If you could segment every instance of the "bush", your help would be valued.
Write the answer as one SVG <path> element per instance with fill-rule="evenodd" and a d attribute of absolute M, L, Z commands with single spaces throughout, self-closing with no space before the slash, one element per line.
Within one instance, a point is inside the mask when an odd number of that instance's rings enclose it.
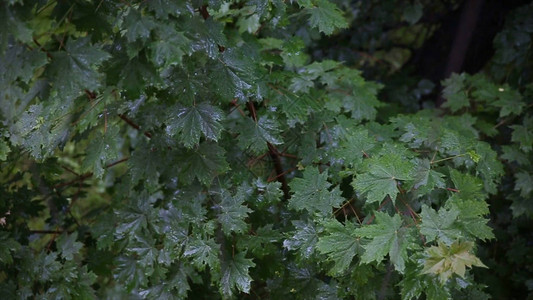
<path fill-rule="evenodd" d="M 401 25 L 390 31 L 369 30 L 354 43 L 370 48 L 376 40 L 404 37 L 421 30 L 423 11 L 442 9 L 425 2 L 410 4 L 330 2 L 326 0 L 298 1 L 37 1 L 9 0 L 0 4 L 0 135 L 0 292 L 8 298 L 132 298 L 375 299 L 393 298 L 412 299 L 482 299 L 531 293 L 531 264 L 529 225 L 533 217 L 531 175 L 533 132 L 531 68 L 532 4 L 515 10 L 495 40 L 496 53 L 482 73 L 454 74 L 443 82 L 443 108 L 430 104 L 437 99 L 435 83 L 408 75 L 395 86 L 395 76 L 402 76 L 411 50 L 383 47 L 368 55 L 359 51 L 345 60 L 346 45 L 323 45 L 346 32 L 365 31 L 349 24 L 365 23 L 365 5 L 379 5 L 382 18 L 371 24 L 383 29 L 386 19 Z M 503 278 L 514 287 L 508 290 L 497 281 Z"/>

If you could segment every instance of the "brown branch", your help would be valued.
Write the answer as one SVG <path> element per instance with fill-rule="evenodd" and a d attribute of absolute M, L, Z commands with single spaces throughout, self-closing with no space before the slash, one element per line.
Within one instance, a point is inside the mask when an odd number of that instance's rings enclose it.
<path fill-rule="evenodd" d="M 67 186 L 71 185 L 89 178 L 93 176 L 94 175 L 91 171 L 90 173 L 86 173 L 78 176 L 76 179 L 66 182 L 56 185 L 52 188 L 57 189 Z M 106 169 L 112 167 L 123 162 L 127 161 L 129 158 L 126 157 L 117 161 L 108 164 L 103 168 Z"/>
<path fill-rule="evenodd" d="M 140 126 L 135 123 L 124 115 L 125 114 L 120 114 L 119 117 L 123 120 L 129 125 L 134 128 L 140 131 L 142 131 L 141 130 Z M 150 132 L 146 131 L 143 132 L 143 133 L 146 137 L 151 138 L 152 138 L 152 134 Z"/>
<path fill-rule="evenodd" d="M 267 145 L 269 150 L 269 154 L 273 162 L 276 173 L 276 179 L 281 183 L 282 187 L 281 187 L 284 195 L 284 199 L 287 200 L 290 198 L 289 189 L 285 176 L 286 172 L 284 172 L 281 161 L 279 153 L 275 146 L 268 142 Z M 249 111 L 250 115 L 255 122 L 257 122 L 257 114 L 254 103 L 251 101 L 247 101 L 247 107 Z"/>
<path fill-rule="evenodd" d="M 281 160 L 276 149 L 272 144 L 268 143 L 267 144 L 269 149 L 269 153 L 272 160 L 274 164 L 275 170 L 277 174 L 277 180 L 281 183 L 281 187 L 284 195 L 284 199 L 287 200 L 290 198 L 289 192 L 289 188 L 285 177 L 285 172 L 284 172 L 282 167 Z"/>

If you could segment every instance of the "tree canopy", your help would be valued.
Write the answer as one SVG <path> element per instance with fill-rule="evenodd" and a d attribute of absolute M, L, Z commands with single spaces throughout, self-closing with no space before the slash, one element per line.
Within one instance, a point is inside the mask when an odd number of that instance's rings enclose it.
<path fill-rule="evenodd" d="M 459 299 L 518 298 L 533 295 L 531 241 L 533 181 L 533 59 L 533 5 L 518 1 L 476 7 L 469 1 L 227 0 L 150 1 L 8 0 L 0 2 L 0 291 L 6 299 L 139 299 Z M 449 39 L 449 26 L 489 8 L 502 8 L 499 25 L 492 29 L 490 52 L 482 52 L 483 61 L 469 61 L 472 56 L 452 48 L 463 40 L 478 38 L 453 33 L 450 53 L 461 53 L 464 64 L 451 64 L 456 57 L 430 49 L 437 38 Z M 448 63 L 436 75 L 424 69 L 429 56 Z"/>

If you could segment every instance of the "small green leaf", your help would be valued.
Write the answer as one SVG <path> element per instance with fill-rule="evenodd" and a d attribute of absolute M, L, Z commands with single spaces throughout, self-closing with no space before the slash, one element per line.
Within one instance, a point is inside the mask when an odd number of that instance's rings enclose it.
<path fill-rule="evenodd" d="M 343 28 L 347 28 L 348 24 L 345 18 L 343 17 L 342 12 L 335 4 L 330 2 L 326 0 L 317 0 L 314 6 L 303 9 L 310 15 L 309 22 L 312 28 L 316 28 L 320 31 L 328 35 L 332 34 L 335 29 Z"/>
<path fill-rule="evenodd" d="M 179 165 L 181 169 L 180 172 L 180 178 L 185 182 L 191 184 L 195 178 L 201 183 L 205 185 L 209 185 L 215 176 L 229 170 L 229 166 L 224 157 L 225 152 L 224 149 L 213 143 L 203 142 L 198 148 L 189 150 L 180 156 Z"/>
<path fill-rule="evenodd" d="M 316 249 L 327 256 L 329 260 L 333 261 L 334 265 L 330 272 L 333 275 L 341 274 L 348 269 L 355 255 L 363 253 L 359 240 L 360 240 L 355 231 L 357 227 L 355 223 L 348 221 L 343 225 L 335 219 L 329 219 L 324 224 L 324 231 L 325 235 L 319 238 Z"/>
<path fill-rule="evenodd" d="M 61 251 L 61 255 L 64 259 L 68 260 L 72 260 L 74 255 L 78 253 L 83 246 L 83 244 L 77 241 L 77 232 L 75 232 L 69 235 L 65 234 L 61 236 L 62 237 L 58 239 L 57 246 L 58 250 Z"/>
<path fill-rule="evenodd" d="M 187 148 L 191 148 L 195 145 L 199 143 L 202 132 L 207 139 L 217 141 L 223 128 L 220 122 L 223 118 L 223 112 L 218 108 L 206 102 L 204 102 L 188 107 L 182 107 L 172 112 L 172 116 L 170 116 L 166 130 L 170 136 L 179 135 L 181 141 Z"/>
<path fill-rule="evenodd" d="M 247 231 L 248 225 L 244 220 L 252 210 L 251 210 L 243 204 L 244 200 L 245 202 L 244 193 L 238 191 L 236 195 L 232 196 L 228 191 L 224 190 L 221 193 L 222 200 L 219 206 L 220 211 L 218 215 L 218 219 L 222 227 L 223 232 L 229 236 L 233 232 L 240 233 L 244 233 Z"/>
<path fill-rule="evenodd" d="M 523 171 L 515 174 L 515 179 L 516 177 L 514 190 L 516 191 L 520 191 L 520 195 L 523 197 L 528 197 L 529 195 L 533 190 L 533 176 L 529 173 Z"/>
<path fill-rule="evenodd" d="M 406 21 L 412 25 L 416 24 L 419 21 L 423 14 L 423 9 L 422 5 L 418 2 L 414 2 L 416 3 L 408 5 L 404 8 L 403 12 L 402 19 Z"/>
<path fill-rule="evenodd" d="M 334 150 L 333 154 L 337 159 L 342 159 L 344 163 L 350 165 L 354 167 L 359 167 L 363 160 L 363 156 L 368 156 L 368 152 L 375 147 L 376 143 L 375 138 L 368 136 L 368 130 L 359 128 L 354 132 L 349 131 L 347 135 L 339 142 L 339 147 Z"/>
<path fill-rule="evenodd" d="M 458 190 L 457 195 L 460 198 L 466 200 L 484 200 L 487 195 L 483 192 L 482 188 L 483 188 L 482 182 L 479 178 L 466 174 L 460 172 L 454 169 L 450 169 L 450 177 L 453 182 L 456 189 Z"/>
<path fill-rule="evenodd" d="M 250 291 L 251 283 L 253 279 L 250 275 L 248 269 L 255 267 L 255 263 L 250 259 L 245 258 L 246 253 L 242 252 L 232 257 L 229 261 L 224 261 L 222 265 L 222 276 L 220 280 L 220 290 L 224 296 L 228 297 L 232 297 L 236 291 L 247 293 L 251 292 Z"/>
<path fill-rule="evenodd" d="M 458 74 L 454 73 L 448 78 L 442 82 L 443 86 L 445 87 L 443 91 L 443 96 L 447 101 L 442 106 L 449 108 L 452 112 L 456 112 L 463 108 L 471 106 L 466 92 L 466 84 L 465 82 L 466 78 L 466 74 Z"/>
<path fill-rule="evenodd" d="M 291 237 L 283 241 L 283 247 L 289 250 L 298 250 L 301 257 L 306 258 L 310 258 L 313 253 L 315 252 L 315 248 L 318 241 L 318 234 L 314 224 L 297 220 L 299 221 L 292 221 L 293 226 L 297 229 L 293 232 Z"/>
<path fill-rule="evenodd" d="M 383 261 L 384 257 L 388 254 L 397 271 L 403 273 L 405 269 L 405 264 L 408 258 L 407 252 L 408 248 L 413 248 L 413 243 L 412 230 L 402 226 L 402 218 L 398 215 L 390 216 L 386 213 L 380 212 L 376 212 L 375 216 L 376 224 L 363 226 L 354 230 L 357 236 L 370 239 L 370 241 L 362 246 L 366 251 L 361 257 L 361 263 L 369 263 L 375 261 L 379 264 Z"/>
<path fill-rule="evenodd" d="M 90 45 L 90 37 L 74 39 L 68 40 L 65 46 L 65 51 L 51 52 L 52 60 L 46 69 L 46 74 L 53 80 L 53 88 L 58 92 L 58 96 L 63 99 L 72 99 L 84 92 L 84 90 L 95 91 L 100 87 L 103 74 L 99 73 L 96 69 L 101 63 L 110 57 L 108 53 L 102 50 L 100 46 Z"/>
<path fill-rule="evenodd" d="M 7 158 L 8 153 L 12 152 L 11 151 L 11 150 L 8 143 L 2 139 L 0 137 L 0 161 L 5 161 Z"/>
<path fill-rule="evenodd" d="M 279 131 L 277 122 L 262 115 L 256 123 L 250 118 L 246 118 L 239 130 L 240 132 L 238 139 L 238 145 L 243 149 L 248 149 L 255 154 L 261 154 L 268 150 L 268 143 L 274 145 L 278 145 L 282 143 L 281 137 L 279 135 L 280 131 Z"/>
<path fill-rule="evenodd" d="M 420 226 L 420 231 L 426 238 L 426 242 L 431 242 L 437 240 L 441 241 L 448 245 L 450 245 L 456 240 L 461 237 L 461 231 L 456 227 L 454 225 L 460 212 L 455 208 L 448 210 L 441 208 L 438 212 L 424 204 L 422 207 L 422 211 L 420 215 L 422 222 Z"/>
<path fill-rule="evenodd" d="M 357 175 L 353 183 L 354 188 L 358 191 L 366 195 L 367 203 L 380 202 L 387 196 L 390 196 L 394 204 L 399 191 L 397 187 L 400 181 L 407 181 L 412 180 L 411 173 L 413 166 L 411 162 L 396 154 L 385 154 L 384 156 L 377 158 L 373 158 L 367 161 L 366 168 L 368 171 L 361 174 Z"/>
<path fill-rule="evenodd" d="M 208 239 L 192 238 L 187 244 L 184 250 L 183 255 L 184 257 L 192 259 L 192 262 L 200 271 L 205 269 L 206 266 L 210 266 L 211 270 L 217 271 L 220 266 L 220 261 L 218 255 L 220 246 L 212 239 Z"/>
<path fill-rule="evenodd" d="M 109 126 L 104 134 L 99 131 L 101 130 L 96 130 L 95 133 L 90 140 L 90 144 L 87 148 L 87 154 L 83 162 L 82 167 L 83 171 L 92 171 L 97 178 L 101 178 L 104 173 L 106 163 L 118 158 L 119 148 L 119 128 L 115 126 Z"/>
<path fill-rule="evenodd" d="M 514 142 L 519 143 L 521 151 L 528 153 L 533 149 L 533 117 L 526 116 L 523 121 L 523 125 L 514 125 L 510 126 L 513 130 L 511 140 Z"/>
<path fill-rule="evenodd" d="M 319 212 L 323 215 L 327 215 L 331 213 L 333 207 L 337 207 L 345 200 L 342 196 L 339 187 L 330 190 L 331 185 L 327 180 L 328 175 L 325 171 L 321 175 L 316 167 L 307 167 L 303 173 L 303 178 L 294 178 L 290 184 L 293 194 L 289 200 L 289 207 L 296 210 L 306 210 L 311 213 Z"/>
<path fill-rule="evenodd" d="M 4 264 L 9 265 L 13 263 L 13 259 L 12 252 L 16 252 L 20 250 L 21 246 L 17 241 L 10 237 L 8 232 L 0 231 L 0 262 Z"/>
<path fill-rule="evenodd" d="M 414 183 L 413 188 L 417 190 L 419 196 L 425 195 L 431 191 L 436 188 L 445 188 L 444 174 L 438 172 L 433 170 L 430 163 L 429 159 L 416 159 L 416 166 L 413 172 Z"/>

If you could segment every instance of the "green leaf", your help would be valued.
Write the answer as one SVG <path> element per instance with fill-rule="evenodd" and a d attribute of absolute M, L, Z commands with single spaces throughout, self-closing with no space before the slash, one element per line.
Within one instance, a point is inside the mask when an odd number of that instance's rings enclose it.
<path fill-rule="evenodd" d="M 478 156 L 479 161 L 477 161 L 476 170 L 483 180 L 485 189 L 488 193 L 493 194 L 497 193 L 499 183 L 501 178 L 505 173 L 504 168 L 502 164 L 498 159 L 498 155 L 491 147 L 488 143 L 483 142 L 479 142 L 475 148 L 475 152 Z"/>
<path fill-rule="evenodd" d="M 156 17 L 162 19 L 168 19 L 168 15 L 178 16 L 187 10 L 186 3 L 180 3 L 170 0 L 152 0 L 145 3 L 150 11 L 155 12 Z"/>
<path fill-rule="evenodd" d="M 213 106 L 206 102 L 204 102 L 188 107 L 181 107 L 172 112 L 172 115 L 170 116 L 166 130 L 170 136 L 179 135 L 180 139 L 180 142 L 188 148 L 191 148 L 199 143 L 202 133 L 209 140 L 217 141 L 223 128 L 220 122 L 224 118 L 223 113 L 218 107 Z"/>
<path fill-rule="evenodd" d="M 283 241 L 283 247 L 289 250 L 298 250 L 301 257 L 306 258 L 310 258 L 315 251 L 315 248 L 318 241 L 318 234 L 314 224 L 297 220 L 299 221 L 292 221 L 293 226 L 297 229 L 293 232 L 291 237 Z"/>
<path fill-rule="evenodd" d="M 190 54 L 190 41 L 183 32 L 179 32 L 175 30 L 170 26 L 166 27 L 160 26 L 157 32 L 158 38 L 150 44 L 151 54 L 151 59 L 157 67 L 167 67 L 175 64 L 180 65 L 182 62 L 182 57 L 186 54 Z"/>
<path fill-rule="evenodd" d="M 311 27 L 316 28 L 320 31 L 328 35 L 332 34 L 335 29 L 343 28 L 347 28 L 348 24 L 342 13 L 336 5 L 326 0 L 318 0 L 313 7 L 305 8 L 304 11 L 310 15 L 309 20 Z"/>
<path fill-rule="evenodd" d="M 53 87 L 61 99 L 72 99 L 82 94 L 84 90 L 95 91 L 101 86 L 103 75 L 96 70 L 101 63 L 110 57 L 108 53 L 104 51 L 98 46 L 90 45 L 90 37 L 72 39 L 68 40 L 65 46 L 65 51 L 51 52 L 52 60 L 46 69 L 46 73 L 51 79 L 53 83 Z"/>
<path fill-rule="evenodd" d="M 355 255 L 363 253 L 359 240 L 359 237 L 355 234 L 357 226 L 352 222 L 346 221 L 344 226 L 335 219 L 331 219 L 324 222 L 324 233 L 327 235 L 320 237 L 315 249 L 328 256 L 328 260 L 334 261 L 334 265 L 329 272 L 332 275 L 340 274 L 348 269 Z"/>
<path fill-rule="evenodd" d="M 119 256 L 115 261 L 116 268 L 114 270 L 114 279 L 121 283 L 125 283 L 128 292 L 138 286 L 143 286 L 147 284 L 148 280 L 148 276 L 144 272 L 144 268 L 138 265 L 136 258 L 127 256 Z"/>
<path fill-rule="evenodd" d="M 267 225 L 257 228 L 254 235 L 249 235 L 238 240 L 237 243 L 237 248 L 245 250 L 252 253 L 256 258 L 262 258 L 278 250 L 277 244 L 283 237 L 277 229 L 273 229 L 273 224 L 267 224 Z"/>
<path fill-rule="evenodd" d="M 241 17 L 237 22 L 237 26 L 239 27 L 239 31 L 240 33 L 247 32 L 251 34 L 254 34 L 260 27 L 261 26 L 260 21 L 260 16 L 257 14 L 253 14 L 247 17 Z"/>
<path fill-rule="evenodd" d="M 406 21 L 412 25 L 417 23 L 419 21 L 423 14 L 423 9 L 422 5 L 418 2 L 413 3 L 415 4 L 408 5 L 404 8 L 403 12 L 402 19 Z"/>
<path fill-rule="evenodd" d="M 220 282 L 220 290 L 223 295 L 227 297 L 232 297 L 235 291 L 249 293 L 252 280 L 253 280 L 249 273 L 249 268 L 255 267 L 255 263 L 250 259 L 245 258 L 246 253 L 242 252 L 232 257 L 229 261 L 224 261 L 222 265 L 222 276 Z"/>
<path fill-rule="evenodd" d="M 195 178 L 201 183 L 205 185 L 209 185 L 215 176 L 223 173 L 229 169 L 229 166 L 224 157 L 225 152 L 224 149 L 213 143 L 203 142 L 198 148 L 189 150 L 180 156 L 179 165 L 180 169 L 180 177 L 184 182 L 189 184 L 192 183 Z"/>
<path fill-rule="evenodd" d="M 94 134 L 90 140 L 90 144 L 87 148 L 87 154 L 83 162 L 82 167 L 83 171 L 92 171 L 97 178 L 101 178 L 104 173 L 106 163 L 118 158 L 120 144 L 118 141 L 119 137 L 119 128 L 115 126 L 110 126 L 105 133 L 101 133 L 98 129 Z"/>
<path fill-rule="evenodd" d="M 385 154 L 384 156 L 377 158 L 373 158 L 367 161 L 366 168 L 368 171 L 358 175 L 353 182 L 353 185 L 356 190 L 366 195 L 367 203 L 380 202 L 388 195 L 394 203 L 397 195 L 399 191 L 397 187 L 400 181 L 407 181 L 412 180 L 411 173 L 413 166 L 411 162 L 396 154 Z"/>
<path fill-rule="evenodd" d="M 522 172 L 517 173 L 514 175 L 515 179 L 516 177 L 514 190 L 516 191 L 520 191 L 520 195 L 523 197 L 528 197 L 529 195 L 533 190 L 533 176 L 530 174 L 526 172 L 522 171 Z"/>
<path fill-rule="evenodd" d="M 466 267 L 478 266 L 481 267 L 486 267 L 475 255 L 471 254 L 474 244 L 473 242 L 456 242 L 449 246 L 441 243 L 437 246 L 433 246 L 426 249 L 426 253 L 427 257 L 424 264 L 423 274 L 433 274 L 438 275 L 440 282 L 443 284 L 455 274 L 456 274 L 463 278 L 465 277 Z"/>
<path fill-rule="evenodd" d="M 441 241 L 447 245 L 451 245 L 456 240 L 461 237 L 461 231 L 456 227 L 454 225 L 460 212 L 455 208 L 448 210 L 441 208 L 438 212 L 424 204 L 420 215 L 422 222 L 420 226 L 420 231 L 426 238 L 426 242 L 431 242 L 436 240 Z"/>
<path fill-rule="evenodd" d="M 484 200 L 487 195 L 482 190 L 482 182 L 479 178 L 466 174 L 460 172 L 454 169 L 450 169 L 450 177 L 453 182 L 456 189 L 458 190 L 457 195 L 460 198 L 466 200 Z"/>
<path fill-rule="evenodd" d="M 356 168 L 360 166 L 363 160 L 363 156 L 368 156 L 369 151 L 375 147 L 376 143 L 375 138 L 369 136 L 367 129 L 358 128 L 353 132 L 349 130 L 347 134 L 339 143 L 339 147 L 333 151 L 333 155 L 337 158 L 343 160 L 344 163 L 352 166 Z"/>
<path fill-rule="evenodd" d="M 2 139 L 0 139 L 0 161 L 4 161 L 7 159 L 7 155 L 11 152 L 11 150 L 8 143 Z"/>
<path fill-rule="evenodd" d="M 228 191 L 223 190 L 221 193 L 222 200 L 219 206 L 220 211 L 218 215 L 218 219 L 222 227 L 223 232 L 229 236 L 232 232 L 239 233 L 243 233 L 247 232 L 248 225 L 245 221 L 249 213 L 253 211 L 246 206 L 242 204 L 245 200 L 245 194 L 240 191 L 237 191 L 236 195 L 232 196 Z"/>
<path fill-rule="evenodd" d="M 1 55 L 4 51 L 11 35 L 17 40 L 23 42 L 31 42 L 33 32 L 28 26 L 28 25 L 21 21 L 17 15 L 10 8 L 7 3 L 4 2 L 0 4 L 0 53 Z"/>
<path fill-rule="evenodd" d="M 0 262 L 4 264 L 9 265 L 13 263 L 13 257 L 11 253 L 12 252 L 16 252 L 20 250 L 21 246 L 17 241 L 10 237 L 8 232 L 1 231 L 0 234 Z"/>
<path fill-rule="evenodd" d="M 60 239 L 58 239 L 57 246 L 58 250 L 60 250 L 61 254 L 62 257 L 67 260 L 72 260 L 74 255 L 78 253 L 83 246 L 83 244 L 77 241 L 76 242 L 78 233 L 76 232 L 73 233 L 69 235 L 66 234 L 62 235 Z"/>
<path fill-rule="evenodd" d="M 508 127 L 513 128 L 512 138 L 511 136 L 511 141 L 519 143 L 521 151 L 528 153 L 533 149 L 533 117 L 527 116 L 523 119 L 523 125 L 513 125 Z"/>
<path fill-rule="evenodd" d="M 470 103 L 466 91 L 466 82 L 465 84 L 466 76 L 464 73 L 460 74 L 453 73 L 450 77 L 442 82 L 443 86 L 445 87 L 443 90 L 443 96 L 447 101 L 442 106 L 449 108 L 452 112 L 456 112 L 466 107 L 470 107 Z"/>
<path fill-rule="evenodd" d="M 316 167 L 306 167 L 303 173 L 303 178 L 296 178 L 291 181 L 290 186 L 293 194 L 289 200 L 289 207 L 296 210 L 306 210 L 311 213 L 319 212 L 323 215 L 331 214 L 332 210 L 332 207 L 338 207 L 344 200 L 344 199 L 338 186 L 330 190 L 331 185 L 327 180 L 328 175 L 325 171 L 321 175 Z"/>
<path fill-rule="evenodd" d="M 127 14 L 124 19 L 124 26 L 126 29 L 124 34 L 130 43 L 134 42 L 139 39 L 142 41 L 146 41 L 150 36 L 151 30 L 155 28 L 156 24 L 151 17 L 147 16 L 143 16 L 140 12 L 133 8 L 131 8 Z"/>
<path fill-rule="evenodd" d="M 386 213 L 376 211 L 375 216 L 376 224 L 363 226 L 354 230 L 357 236 L 369 239 L 369 243 L 363 244 L 365 251 L 361 258 L 361 263 L 369 263 L 374 261 L 379 264 L 383 261 L 384 257 L 388 254 L 397 271 L 403 273 L 405 269 L 405 264 L 408 258 L 407 250 L 414 247 L 413 242 L 412 230 L 402 226 L 402 218 L 398 215 L 390 216 Z"/>
<path fill-rule="evenodd" d="M 510 162 L 515 162 L 519 164 L 519 165 L 526 166 L 530 164 L 529 158 L 528 158 L 527 154 L 520 150 L 518 146 L 519 145 L 504 145 L 503 147 L 502 145 L 502 149 L 503 155 L 502 153 L 501 158 Z"/>
<path fill-rule="evenodd" d="M 220 247 L 212 238 L 206 239 L 202 239 L 195 237 L 190 240 L 187 244 L 182 255 L 187 258 L 191 258 L 194 266 L 200 270 L 204 270 L 206 266 L 208 266 L 215 271 L 219 269 L 220 265 L 220 260 L 218 256 Z"/>
<path fill-rule="evenodd" d="M 436 188 L 445 188 L 444 174 L 438 172 L 431 169 L 431 162 L 427 159 L 416 159 L 416 166 L 413 172 L 414 183 L 413 188 L 417 190 L 419 197 L 427 194 Z"/>
<path fill-rule="evenodd" d="M 463 235 L 471 240 L 478 239 L 484 240 L 491 239 L 495 237 L 492 232 L 492 228 L 487 225 L 488 219 L 482 217 L 489 213 L 488 202 L 476 200 L 465 200 L 456 196 L 449 198 L 445 205 L 446 209 L 455 210 L 459 211 L 460 213 L 457 218 L 457 227 L 461 230 Z"/>
<path fill-rule="evenodd" d="M 248 149 L 255 154 L 261 154 L 269 150 L 267 144 L 278 145 L 283 143 L 279 134 L 278 123 L 275 121 L 263 116 L 255 123 L 251 118 L 246 118 L 239 130 L 238 145 L 243 149 Z"/>

